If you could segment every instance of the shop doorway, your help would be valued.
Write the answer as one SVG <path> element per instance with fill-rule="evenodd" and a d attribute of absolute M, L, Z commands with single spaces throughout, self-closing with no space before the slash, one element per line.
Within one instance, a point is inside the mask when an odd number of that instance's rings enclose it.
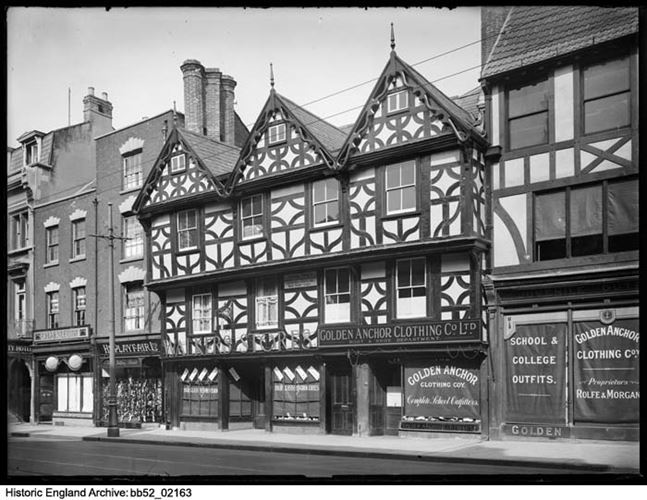
<path fill-rule="evenodd" d="M 397 435 L 401 416 L 402 395 L 401 380 L 401 367 L 399 363 L 392 363 L 385 361 L 371 362 L 371 375 L 369 381 L 369 435 Z"/>
<path fill-rule="evenodd" d="M 20 359 L 16 359 L 12 364 L 9 376 L 9 396 L 8 407 L 15 417 L 24 422 L 29 422 L 31 414 L 30 408 L 31 386 L 31 379 L 29 371 L 24 361 Z"/>
<path fill-rule="evenodd" d="M 243 364 L 232 367 L 228 370 L 229 380 L 229 428 L 254 428 L 265 429 L 265 381 L 263 365 L 254 365 Z"/>
<path fill-rule="evenodd" d="M 45 374 L 40 376 L 39 381 L 39 422 L 51 422 L 52 420 L 54 404 L 54 374 Z"/>
<path fill-rule="evenodd" d="M 333 434 L 348 435 L 352 435 L 353 431 L 353 419 L 355 407 L 353 393 L 353 380 L 351 366 L 331 366 L 328 371 L 329 375 L 328 385 L 330 389 L 328 392 L 329 401 L 328 406 L 330 413 L 330 432 Z"/>

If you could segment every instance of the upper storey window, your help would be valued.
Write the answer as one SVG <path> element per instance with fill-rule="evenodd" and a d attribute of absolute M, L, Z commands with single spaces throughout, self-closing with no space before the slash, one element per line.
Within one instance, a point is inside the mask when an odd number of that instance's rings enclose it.
<path fill-rule="evenodd" d="M 548 143 L 548 81 L 546 79 L 527 85 L 508 89 L 508 137 L 510 150 Z"/>
<path fill-rule="evenodd" d="M 46 263 L 51 264 L 58 263 L 59 251 L 59 230 L 58 226 L 53 226 L 46 229 Z"/>
<path fill-rule="evenodd" d="M 140 151 L 133 153 L 123 157 L 123 190 L 129 190 L 141 187 L 143 182 L 142 160 L 142 152 Z"/>
<path fill-rule="evenodd" d="M 263 234 L 263 212 L 262 195 L 258 194 L 244 199 L 241 204 L 242 239 L 248 239 L 264 235 Z"/>
<path fill-rule="evenodd" d="M 583 94 L 584 130 L 585 134 L 606 130 L 610 130 L 630 126 L 630 72 L 629 57 L 623 58 L 589 66 L 583 70 Z"/>
<path fill-rule="evenodd" d="M 183 172 L 186 168 L 186 156 L 183 154 L 179 155 L 171 157 L 171 173 L 176 173 Z"/>
<path fill-rule="evenodd" d="M 276 278 L 259 278 L 256 282 L 256 328 L 260 329 L 269 328 L 274 328 L 278 327 L 278 288 Z"/>
<path fill-rule="evenodd" d="M 273 144 L 285 141 L 286 139 L 286 127 L 285 123 L 274 125 L 275 126 L 270 126 L 268 130 L 268 140 L 269 144 Z"/>
<path fill-rule="evenodd" d="M 422 317 L 426 316 L 426 266 L 424 258 L 409 259 L 397 261 L 397 266 L 396 283 L 397 287 L 396 310 L 396 318 L 403 318 Z"/>
<path fill-rule="evenodd" d="M 77 258 L 84 257 L 86 253 L 86 238 L 85 219 L 80 219 L 72 222 L 72 258 Z"/>
<path fill-rule="evenodd" d="M 28 214 L 27 210 L 22 212 L 18 213 L 11 216 L 11 246 L 12 250 L 27 247 L 29 243 L 28 232 Z"/>
<path fill-rule="evenodd" d="M 394 113 L 402 110 L 408 108 L 408 94 L 407 90 L 402 90 L 397 92 L 392 93 L 387 96 L 387 113 Z"/>
<path fill-rule="evenodd" d="M 402 163 L 386 166 L 386 214 L 395 214 L 415 210 L 416 206 L 416 182 L 415 161 L 411 161 Z"/>
<path fill-rule="evenodd" d="M 179 251 L 193 249 L 197 248 L 198 242 L 197 213 L 195 209 L 181 211 L 177 215 L 177 225 L 178 249 Z"/>
<path fill-rule="evenodd" d="M 25 145 L 25 164 L 28 165 L 35 163 L 39 161 L 38 152 L 38 146 L 37 142 L 32 142 Z"/>
<path fill-rule="evenodd" d="M 313 226 L 319 226 L 326 225 L 339 220 L 338 187 L 338 181 L 333 178 L 329 178 L 313 183 Z"/>

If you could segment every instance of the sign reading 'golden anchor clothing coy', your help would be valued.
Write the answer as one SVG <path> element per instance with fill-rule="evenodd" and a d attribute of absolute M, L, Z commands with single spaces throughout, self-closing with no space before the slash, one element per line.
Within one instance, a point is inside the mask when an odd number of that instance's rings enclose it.
<path fill-rule="evenodd" d="M 460 320 L 452 321 L 392 324 L 322 328 L 318 329 L 319 341 L 319 346 L 324 347 L 358 345 L 396 345 L 420 343 L 434 343 L 464 341 L 478 341 L 480 337 L 480 320 Z"/>

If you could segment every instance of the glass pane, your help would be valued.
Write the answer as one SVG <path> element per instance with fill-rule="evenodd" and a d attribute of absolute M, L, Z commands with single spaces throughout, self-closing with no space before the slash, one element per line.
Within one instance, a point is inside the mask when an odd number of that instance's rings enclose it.
<path fill-rule="evenodd" d="M 608 188 L 608 199 L 609 203 L 608 216 L 608 231 L 609 235 L 615 235 L 633 233 L 639 232 L 639 203 L 638 184 L 636 180 L 628 181 L 609 183 Z"/>
<path fill-rule="evenodd" d="M 425 297 L 426 295 L 426 289 L 423 285 L 418 287 L 414 287 L 412 290 L 412 296 L 415 297 Z"/>
<path fill-rule="evenodd" d="M 401 209 L 401 191 L 399 190 L 395 190 L 387 192 L 387 212 L 389 213 L 397 211 Z"/>
<path fill-rule="evenodd" d="M 325 273 L 325 284 L 326 290 L 324 291 L 328 294 L 336 293 L 337 289 L 336 284 L 336 270 L 327 270 Z"/>
<path fill-rule="evenodd" d="M 93 376 L 83 376 L 83 389 L 82 412 L 93 412 Z"/>
<path fill-rule="evenodd" d="M 193 228 L 197 226 L 196 221 L 196 212 L 195 210 L 191 210 L 187 212 L 187 223 L 188 227 Z"/>
<path fill-rule="evenodd" d="M 542 112 L 540 113 L 515 119 L 509 121 L 509 132 L 510 142 L 509 149 L 515 149 L 540 144 L 545 144 L 548 140 L 548 112 Z"/>
<path fill-rule="evenodd" d="M 591 133 L 604 130 L 609 130 L 628 126 L 630 123 L 630 116 L 629 105 L 630 95 L 628 91 L 624 93 L 589 101 L 584 104 L 585 124 L 585 133 Z"/>
<path fill-rule="evenodd" d="M 401 185 L 400 178 L 400 165 L 392 165 L 387 167 L 386 172 L 386 184 L 387 188 L 397 187 Z"/>
<path fill-rule="evenodd" d="M 325 206 L 327 210 L 327 214 L 326 221 L 329 222 L 333 222 L 339 220 L 339 213 L 338 202 L 336 201 L 332 201 L 328 203 Z"/>
<path fill-rule="evenodd" d="M 398 287 L 410 286 L 410 261 L 401 261 L 397 263 L 397 267 Z"/>
<path fill-rule="evenodd" d="M 416 205 L 416 190 L 414 186 L 410 186 L 400 190 L 402 198 L 402 209 L 404 210 L 415 209 Z"/>
<path fill-rule="evenodd" d="M 425 259 L 416 259 L 412 261 L 412 285 L 425 285 Z"/>
<path fill-rule="evenodd" d="M 57 378 L 57 411 L 67 411 L 67 375 L 58 375 Z"/>
<path fill-rule="evenodd" d="M 570 211 L 571 236 L 581 236 L 602 233 L 602 185 L 596 185 L 598 186 L 574 188 L 571 190 Z"/>
<path fill-rule="evenodd" d="M 509 90 L 509 118 L 512 118 L 538 112 L 543 111 L 548 109 L 547 89 L 547 81 L 544 80 L 535 84 L 526 86 L 516 89 Z"/>
<path fill-rule="evenodd" d="M 320 202 L 325 200 L 325 191 L 326 187 L 325 185 L 325 181 L 318 181 L 313 184 L 313 199 L 315 203 Z"/>
<path fill-rule="evenodd" d="M 557 239 L 565 237 L 565 192 L 561 191 L 560 192 L 541 194 L 536 196 L 535 207 L 535 221 L 536 241 Z"/>
<path fill-rule="evenodd" d="M 415 183 L 415 165 L 413 161 L 408 163 L 401 166 L 401 179 L 402 185 L 411 185 Z"/>
<path fill-rule="evenodd" d="M 336 200 L 338 197 L 338 182 L 335 178 L 331 178 L 326 180 L 326 200 Z"/>
<path fill-rule="evenodd" d="M 254 215 L 258 215 L 262 214 L 262 195 L 256 195 L 252 197 L 252 212 Z"/>
<path fill-rule="evenodd" d="M 326 204 L 319 204 L 314 206 L 314 223 L 317 224 L 325 223 L 327 220 Z"/>
<path fill-rule="evenodd" d="M 251 216 L 252 212 L 251 205 L 251 199 L 244 199 L 242 203 L 242 215 L 243 217 L 247 217 Z"/>
<path fill-rule="evenodd" d="M 625 58 L 594 65 L 584 70 L 584 99 L 590 99 L 630 89 L 629 60 L 626 56 Z"/>
<path fill-rule="evenodd" d="M 68 390 L 68 411 L 72 411 L 76 412 L 80 411 L 80 397 L 81 395 L 80 378 L 76 376 L 69 376 L 68 383 L 69 383 Z"/>
<path fill-rule="evenodd" d="M 338 293 L 345 293 L 349 292 L 350 273 L 348 269 L 338 269 Z"/>

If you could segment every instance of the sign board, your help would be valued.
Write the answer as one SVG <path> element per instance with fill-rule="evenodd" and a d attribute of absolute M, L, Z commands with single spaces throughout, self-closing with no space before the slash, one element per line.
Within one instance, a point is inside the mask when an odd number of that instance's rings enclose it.
<path fill-rule="evenodd" d="M 315 272 L 306 272 L 304 273 L 298 273 L 286 274 L 284 277 L 284 289 L 308 288 L 317 287 L 317 276 Z"/>
<path fill-rule="evenodd" d="M 126 341 L 115 341 L 115 355 L 120 357 L 131 356 L 160 355 L 160 339 L 154 340 Z M 109 356 L 109 343 L 104 344 L 100 344 L 101 352 L 101 356 Z"/>
<path fill-rule="evenodd" d="M 467 320 L 408 323 L 338 327 L 324 327 L 318 329 L 319 347 L 367 345 L 395 345 L 425 343 L 436 343 L 456 341 L 480 341 L 480 319 L 468 319 Z"/>
<path fill-rule="evenodd" d="M 539 424 L 504 424 L 502 427 L 503 432 L 509 435 L 528 437 L 536 437 L 553 439 L 560 438 L 566 438 L 570 437 L 570 428 L 565 426 L 537 425 Z"/>
<path fill-rule="evenodd" d="M 594 321 L 573 323 L 574 367 L 574 420 L 581 421 L 607 423 L 627 423 L 639 421 L 639 328 L 638 319 L 621 319 L 609 324 Z"/>
<path fill-rule="evenodd" d="M 53 329 L 48 330 L 34 331 L 34 342 L 46 342 L 69 341 L 88 339 L 90 328 L 86 326 L 87 327 L 76 327 Z"/>
<path fill-rule="evenodd" d="M 443 417 L 454 417 L 480 419 L 480 390 L 479 369 L 463 363 L 456 364 L 452 363 L 419 364 L 404 366 L 404 415 L 408 416 Z"/>
<path fill-rule="evenodd" d="M 33 353 L 32 352 L 32 346 L 29 344 L 8 342 L 7 347 L 7 353 L 29 354 Z"/>
<path fill-rule="evenodd" d="M 567 327 L 566 323 L 556 323 L 554 324 L 541 324 L 517 325 L 515 333 L 505 341 L 506 351 L 507 378 L 506 382 L 507 420 L 511 422 L 546 423 L 556 424 L 565 422 L 565 410 L 566 337 Z"/>

